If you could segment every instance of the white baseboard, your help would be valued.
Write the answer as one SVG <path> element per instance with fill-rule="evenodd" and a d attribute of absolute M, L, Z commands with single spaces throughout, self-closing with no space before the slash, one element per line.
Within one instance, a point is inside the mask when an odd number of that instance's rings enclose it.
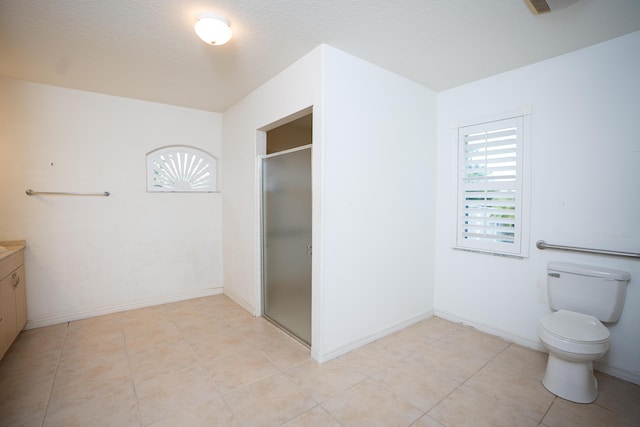
<path fill-rule="evenodd" d="M 251 314 L 255 317 L 259 316 L 257 309 L 250 304 L 231 290 L 225 289 L 224 294 Z"/>
<path fill-rule="evenodd" d="M 436 310 L 434 315 L 436 316 L 449 321 L 469 326 L 484 333 L 501 338 L 505 340 L 522 346 L 528 348 L 547 353 L 544 347 L 540 342 L 531 340 L 511 333 L 476 322 L 470 320 L 444 311 Z"/>
<path fill-rule="evenodd" d="M 73 321 L 109 314 L 147 307 L 176 302 L 191 299 L 221 294 L 223 293 L 223 287 L 217 288 L 210 288 L 184 294 L 177 295 L 128 303 L 91 310 L 67 314 L 53 316 L 39 319 L 29 319 L 24 329 L 31 329 L 58 324 Z"/>
<path fill-rule="evenodd" d="M 549 353 L 540 342 L 535 342 L 525 338 L 494 328 L 442 311 L 436 310 L 435 316 L 454 322 L 470 326 L 480 331 L 506 340 L 528 348 L 546 353 Z M 640 372 L 634 372 L 609 366 L 599 362 L 593 362 L 594 369 L 617 378 L 640 385 Z"/>
<path fill-rule="evenodd" d="M 395 325 L 361 339 L 322 354 L 318 354 L 312 347 L 311 357 L 320 364 L 336 358 L 349 352 L 393 333 L 399 331 L 416 323 L 429 318 L 433 316 L 433 310 L 420 314 Z"/>
<path fill-rule="evenodd" d="M 597 361 L 593 363 L 594 369 L 601 372 L 612 376 L 635 384 L 640 385 L 640 372 L 634 372 L 605 365 Z"/>

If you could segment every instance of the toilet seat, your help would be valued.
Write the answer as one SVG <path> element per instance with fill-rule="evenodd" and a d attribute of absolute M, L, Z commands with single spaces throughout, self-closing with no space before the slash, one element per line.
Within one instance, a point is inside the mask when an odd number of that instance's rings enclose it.
<path fill-rule="evenodd" d="M 604 355 L 609 348 L 610 331 L 596 318 L 589 315 L 564 310 L 560 310 L 542 317 L 538 327 L 538 337 L 549 350 L 570 360 L 594 360 Z"/>
<path fill-rule="evenodd" d="M 579 344 L 595 344 L 608 342 L 610 335 L 609 331 L 596 317 L 585 314 L 564 310 L 559 310 L 543 317 L 540 322 L 540 327 L 544 329 L 547 333 L 563 341 Z"/>

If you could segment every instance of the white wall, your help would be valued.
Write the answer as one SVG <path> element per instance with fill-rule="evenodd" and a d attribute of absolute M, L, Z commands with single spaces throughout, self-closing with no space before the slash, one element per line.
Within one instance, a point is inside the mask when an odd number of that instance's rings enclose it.
<path fill-rule="evenodd" d="M 327 49 L 324 67 L 324 119 L 325 129 L 323 171 L 323 348 L 326 359 L 431 315 L 433 308 L 433 295 L 435 224 L 435 117 L 435 93 L 415 83 L 335 49 Z"/>
<path fill-rule="evenodd" d="M 314 147 L 313 158 L 314 214 L 318 212 L 320 180 L 319 176 L 322 145 L 322 81 L 321 77 L 322 47 L 318 47 L 250 94 L 223 114 L 222 150 L 224 159 L 223 176 L 223 214 L 224 220 L 223 249 L 225 264 L 224 273 L 225 293 L 255 315 L 260 315 L 260 221 L 258 155 L 265 153 L 265 132 L 259 132 L 282 119 L 313 106 L 313 137 Z M 314 228 L 313 233 L 314 245 L 318 246 L 319 221 L 314 218 Z M 316 264 L 320 258 L 314 256 L 314 281 L 318 281 L 320 268 Z"/>
<path fill-rule="evenodd" d="M 222 292 L 221 219 L 221 194 L 170 194 L 146 193 L 145 153 L 159 147 L 178 144 L 195 146 L 220 157 L 221 115 L 213 113 L 12 80 L 2 78 L 0 82 L 0 240 L 27 239 L 26 262 L 29 327 L 39 326 L 131 308 Z M 25 196 L 27 187 L 38 191 L 111 192 L 111 197 L 83 197 Z"/>
<path fill-rule="evenodd" d="M 635 252 L 640 252 L 640 227 L 637 222 L 640 209 L 640 143 L 637 137 L 637 122 L 640 115 L 640 55 L 640 33 L 633 34 L 530 66 L 440 93 L 438 97 L 438 180 L 435 302 L 437 315 L 467 323 L 535 348 L 541 348 L 536 330 L 539 319 L 549 311 L 546 298 L 546 266 L 549 261 L 568 261 L 626 270 L 632 275 L 622 319 L 611 326 L 611 349 L 599 365 L 602 370 L 635 382 L 640 383 L 640 261 L 628 259 L 536 249 L 535 242 L 542 239 L 552 243 Z M 514 259 L 462 252 L 453 250 L 456 210 L 455 147 L 455 123 L 526 107 L 532 107 L 532 207 L 530 215 L 530 258 Z M 490 271 L 501 268 L 504 274 L 496 275 Z"/>
<path fill-rule="evenodd" d="M 256 159 L 261 150 L 256 131 L 302 109 L 313 106 L 313 275 L 312 354 L 317 360 L 324 361 L 429 315 L 433 307 L 433 250 L 435 218 L 435 95 L 432 91 L 328 46 L 320 46 L 224 113 L 223 119 L 225 292 L 252 312 L 260 313 L 260 251 L 258 185 Z"/>

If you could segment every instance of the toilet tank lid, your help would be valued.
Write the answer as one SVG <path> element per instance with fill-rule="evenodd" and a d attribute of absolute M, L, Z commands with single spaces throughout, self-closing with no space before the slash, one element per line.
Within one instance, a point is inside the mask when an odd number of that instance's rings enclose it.
<path fill-rule="evenodd" d="M 548 270 L 552 271 L 570 273 L 593 277 L 597 277 L 612 280 L 626 281 L 630 280 L 630 274 L 625 271 L 618 270 L 601 267 L 578 264 L 557 262 L 552 262 L 548 264 Z"/>

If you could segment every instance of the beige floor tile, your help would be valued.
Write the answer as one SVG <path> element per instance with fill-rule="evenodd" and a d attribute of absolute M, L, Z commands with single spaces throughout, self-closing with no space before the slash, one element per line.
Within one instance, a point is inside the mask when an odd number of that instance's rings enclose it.
<path fill-rule="evenodd" d="M 118 340 L 123 340 L 124 337 L 122 328 L 116 329 L 107 329 L 99 331 L 93 331 L 89 328 L 79 329 L 69 330 L 65 338 L 64 347 L 82 347 L 105 346 L 105 343 Z"/>
<path fill-rule="evenodd" d="M 572 427 L 576 426 L 585 427 L 600 427 L 604 426 L 627 427 L 638 427 L 638 419 L 627 419 L 607 409 L 595 404 L 581 404 L 570 402 L 560 398 L 556 398 L 551 408 L 542 421 L 542 424 L 549 427 Z"/>
<path fill-rule="evenodd" d="M 536 425 L 544 414 L 542 425 L 553 427 L 569 425 L 636 426 L 640 417 L 640 386 L 597 372 L 600 394 L 594 404 L 582 405 L 555 398 L 539 384 L 546 368 L 546 354 L 510 344 L 467 327 L 438 318 L 427 319 L 322 365 L 310 359 L 310 351 L 264 319 L 253 317 L 224 294 L 23 331 L 0 363 L 0 426 L 144 426 L 255 426 L 268 425 L 345 427 L 349 425 L 435 427 L 458 425 Z"/>
<path fill-rule="evenodd" d="M 421 326 L 421 322 L 407 328 L 385 337 L 372 344 L 376 347 L 385 349 L 386 352 L 393 354 L 399 357 L 407 356 L 421 350 L 426 346 L 430 345 L 438 339 L 428 335 L 425 330 L 425 326 Z"/>
<path fill-rule="evenodd" d="M 130 311 L 123 313 L 122 324 L 128 339 L 138 334 L 143 334 L 161 329 L 166 329 L 175 326 L 165 306 L 156 306 Z"/>
<path fill-rule="evenodd" d="M 111 381 L 101 385 L 95 384 L 85 387 L 81 385 L 54 390 L 46 412 L 44 426 L 82 426 L 95 425 L 114 426 L 118 425 L 127 426 L 139 426 L 138 405 L 133 387 L 130 382 Z"/>
<path fill-rule="evenodd" d="M 159 345 L 129 354 L 129 362 L 133 378 L 136 384 L 152 379 L 153 377 L 178 371 L 198 365 L 198 360 L 190 345 L 181 339 L 175 342 Z"/>
<path fill-rule="evenodd" d="M 181 333 L 174 323 L 162 321 L 162 323 L 155 326 L 155 328 L 149 327 L 143 330 L 137 329 L 132 333 L 125 325 L 126 348 L 131 352 L 140 352 L 156 346 L 160 346 L 174 343 L 183 338 Z"/>
<path fill-rule="evenodd" d="M 313 399 L 305 393 L 283 374 L 277 374 L 230 393 L 224 396 L 232 411 L 242 425 L 254 427 L 277 425 L 289 420 L 293 419 L 316 405 Z"/>
<path fill-rule="evenodd" d="M 65 348 L 56 372 L 52 397 L 60 393 L 74 394 L 76 392 L 87 392 L 93 388 L 99 389 L 105 385 L 131 382 L 131 374 L 126 350 L 112 342 L 114 347 L 110 347 L 107 341 L 104 345 L 87 349 L 80 347 Z"/>
<path fill-rule="evenodd" d="M 223 320 L 225 315 L 239 311 L 244 312 L 252 317 L 248 312 L 233 302 L 227 302 L 223 300 L 208 300 L 205 298 L 198 298 L 199 305 L 193 309 L 193 313 L 199 316 L 203 316 L 207 317 L 212 316 L 221 320 Z"/>
<path fill-rule="evenodd" d="M 44 412 L 42 413 L 37 413 L 30 417 L 29 418 L 20 420 L 14 423 L 8 424 L 12 427 L 42 427 L 44 420 Z"/>
<path fill-rule="evenodd" d="M 170 331 L 178 331 L 177 327 L 171 318 L 164 314 L 161 318 L 149 317 L 150 318 L 131 319 L 123 323 L 123 330 L 128 343 L 154 334 L 159 332 Z"/>
<path fill-rule="evenodd" d="M 282 339 L 290 339 L 290 337 L 284 332 L 263 318 L 253 318 L 248 322 L 244 322 L 234 327 L 234 330 L 245 338 L 249 342 L 256 347 L 260 348 Z"/>
<path fill-rule="evenodd" d="M 447 375 L 451 377 L 459 383 L 463 383 L 487 363 L 487 360 L 472 353 L 458 351 L 449 344 L 445 346 L 439 346 L 439 341 L 430 346 L 426 347 L 425 349 L 408 357 L 406 361 L 415 361 L 431 368 L 436 371 Z"/>
<path fill-rule="evenodd" d="M 101 401 L 88 401 L 73 408 L 66 411 L 53 414 L 45 418 L 43 427 L 84 427 L 88 426 L 97 427 L 136 427 L 140 426 L 139 417 L 137 411 L 134 407 L 134 401 L 120 403 L 114 408 Z"/>
<path fill-rule="evenodd" d="M 221 358 L 205 363 L 205 368 L 209 373 L 219 391 L 223 394 L 229 393 L 234 390 L 275 374 L 279 372 L 276 366 L 260 353 L 253 350 Z"/>
<path fill-rule="evenodd" d="M 489 362 L 488 366 L 496 365 L 505 370 L 509 370 L 523 376 L 539 380 L 543 379 L 545 373 L 548 355 L 542 352 L 522 347 L 511 343 L 508 347 Z"/>
<path fill-rule="evenodd" d="M 544 388 L 540 380 L 529 377 L 525 373 L 503 368 L 498 364 L 488 364 L 466 382 L 464 385 L 498 401 L 505 404 L 531 418 L 540 422 L 553 403 L 555 396 Z"/>
<path fill-rule="evenodd" d="M 88 331 L 92 333 L 107 333 L 110 331 L 122 329 L 122 320 L 126 317 L 127 313 L 124 312 L 120 313 L 116 313 L 93 317 L 69 322 L 67 334 L 79 334 Z"/>
<path fill-rule="evenodd" d="M 412 427 L 444 427 L 444 426 L 427 415 L 424 415 L 424 416 L 411 426 Z"/>
<path fill-rule="evenodd" d="M 173 415 L 179 409 L 185 407 L 196 406 L 219 397 L 218 393 L 205 371 L 199 368 L 189 368 L 187 369 L 155 377 L 145 382 L 136 385 L 136 392 L 138 399 L 142 421 L 146 425 L 166 418 Z"/>
<path fill-rule="evenodd" d="M 200 312 L 200 308 L 203 304 L 200 299 L 190 299 L 186 300 L 180 301 L 173 303 L 164 305 L 165 312 L 172 317 L 183 315 L 187 315 Z"/>
<path fill-rule="evenodd" d="M 64 342 L 62 355 L 64 356 L 66 350 L 73 348 L 77 348 L 83 351 L 96 351 L 96 353 L 100 353 L 113 350 L 117 350 L 125 348 L 125 337 L 122 329 L 118 330 L 107 331 L 92 333 L 88 330 L 84 330 L 72 333 L 68 333 Z"/>
<path fill-rule="evenodd" d="M 42 419 L 49 399 L 54 376 L 48 378 L 24 376 L 16 376 L 6 377 L 0 381 L 0 425 L 7 426 L 19 425 L 35 419 Z"/>
<path fill-rule="evenodd" d="M 419 341 L 414 341 L 408 342 L 394 335 L 387 336 L 368 344 L 369 350 L 378 354 L 386 356 L 387 360 L 385 365 L 388 365 L 396 363 L 404 359 L 414 353 L 427 344 Z"/>
<path fill-rule="evenodd" d="M 145 320 L 150 321 L 155 321 L 159 322 L 165 320 L 167 317 L 167 308 L 170 304 L 164 305 L 159 305 L 140 308 L 123 312 L 122 322 L 126 325 L 131 325 L 136 323 L 140 323 Z"/>
<path fill-rule="evenodd" d="M 22 349 L 16 352 L 12 346 L 0 363 L 0 385 L 3 378 L 11 376 L 19 376 L 28 375 L 32 377 L 53 377 L 60 357 L 60 349 L 52 350 L 48 352 L 38 351 L 35 352 Z"/>
<path fill-rule="evenodd" d="M 173 321 L 184 337 L 189 342 L 195 342 L 207 336 L 212 335 L 222 330 L 233 332 L 228 326 L 220 317 L 212 316 L 207 316 L 191 313 L 187 315 L 173 316 Z"/>
<path fill-rule="evenodd" d="M 446 426 L 481 426 L 510 427 L 517 426 L 522 427 L 538 425 L 538 421 L 525 415 L 522 411 L 496 399 L 492 396 L 467 387 L 462 385 L 445 399 L 428 412 L 429 417 Z"/>
<path fill-rule="evenodd" d="M 27 330 L 23 330 L 18 336 L 11 347 L 11 351 L 19 354 L 32 353 L 42 353 L 44 354 L 57 351 L 61 348 L 67 331 L 67 322 L 61 324 Z"/>
<path fill-rule="evenodd" d="M 91 342 L 83 341 L 83 343 L 75 342 L 73 345 L 65 343 L 60 356 L 59 367 L 58 369 L 63 372 L 80 370 L 98 365 L 103 365 L 118 361 L 127 359 L 127 353 L 124 341 L 124 337 L 121 335 L 114 338 L 105 338 L 102 340 L 95 340 Z"/>
<path fill-rule="evenodd" d="M 209 335 L 191 343 L 191 345 L 195 352 L 199 360 L 203 363 L 207 363 L 219 358 L 228 356 L 253 350 L 258 350 L 255 346 L 250 343 L 242 336 L 230 330 L 222 330 L 210 335 Z"/>
<path fill-rule="evenodd" d="M 189 406 L 177 408 L 169 417 L 147 425 L 153 427 L 241 427 L 235 418 L 226 403 L 219 396 L 207 401 L 195 406 Z"/>
<path fill-rule="evenodd" d="M 428 326 L 425 324 L 432 319 L 428 319 L 416 323 L 387 336 L 386 338 L 395 338 L 400 344 L 404 344 L 403 341 L 413 341 L 417 344 L 421 345 L 427 345 L 439 339 L 441 337 L 434 337 L 428 334 Z"/>
<path fill-rule="evenodd" d="M 223 319 L 225 315 L 238 310 L 246 311 L 233 302 L 228 301 L 214 302 L 209 302 L 204 298 L 200 299 L 200 304 L 196 311 L 198 314 L 207 316 L 212 315 L 219 319 Z"/>
<path fill-rule="evenodd" d="M 133 407 L 131 402 L 127 403 L 127 407 L 125 409 L 122 404 L 118 404 L 118 411 L 114 412 L 111 407 L 105 406 L 103 402 L 86 402 L 68 411 L 56 413 L 46 417 L 43 426 L 46 427 L 84 427 L 88 426 L 95 427 L 137 427 L 141 425 L 139 421 L 137 412 Z"/>
<path fill-rule="evenodd" d="M 460 353 L 471 354 L 481 358 L 488 362 L 490 360 L 508 347 L 509 343 L 498 338 L 487 335 L 470 328 L 462 328 L 457 331 L 442 338 L 433 345 Z"/>
<path fill-rule="evenodd" d="M 335 418 L 344 426 L 409 426 L 423 415 L 423 412 L 413 406 L 378 383 L 368 380 L 335 396 L 322 404 L 323 408 Z"/>
<path fill-rule="evenodd" d="M 234 310 L 226 310 L 226 313 L 221 316 L 222 320 L 227 327 L 235 331 L 238 331 L 238 328 L 243 326 L 248 325 L 256 321 L 256 317 L 253 316 L 246 312 L 238 312 Z"/>
<path fill-rule="evenodd" d="M 205 318 L 218 319 L 220 323 L 224 321 L 221 316 L 218 316 L 214 313 L 206 313 L 196 308 L 186 309 L 188 308 L 175 308 L 171 305 L 168 305 L 167 310 L 166 310 L 168 318 L 175 322 L 176 324 L 181 323 L 189 323 L 194 320 L 200 321 Z"/>
<path fill-rule="evenodd" d="M 598 381 L 598 396 L 595 403 L 618 414 L 626 420 L 633 421 L 640 426 L 640 385 L 635 384 L 621 380 L 596 371 L 596 377 Z"/>
<path fill-rule="evenodd" d="M 93 359 L 89 358 L 90 363 L 83 363 L 83 366 L 76 369 L 71 365 L 59 368 L 56 374 L 54 385 L 54 395 L 60 391 L 64 393 L 72 393 L 73 390 L 80 390 L 85 392 L 94 388 L 98 389 L 109 384 L 121 384 L 130 383 L 132 379 L 128 359 L 124 357 L 117 359 L 100 357 L 96 356 Z"/>
<path fill-rule="evenodd" d="M 393 351 L 383 344 L 377 342 L 373 342 L 339 357 L 338 359 L 349 363 L 357 370 L 368 377 L 381 373 L 390 366 L 409 357 L 402 353 Z"/>
<path fill-rule="evenodd" d="M 255 317 L 239 306 L 235 304 L 231 305 L 219 305 L 214 308 L 216 314 L 219 314 L 228 325 L 235 326 L 236 321 L 242 323 L 252 321 Z"/>
<path fill-rule="evenodd" d="M 48 405 L 48 412 L 56 412 L 71 406 L 77 405 L 87 400 L 97 399 L 102 396 L 109 396 L 116 395 L 121 392 L 126 393 L 133 391 L 133 387 L 127 361 L 112 364 L 97 365 L 75 372 L 71 371 L 63 374 L 59 372 L 56 375 Z"/>
<path fill-rule="evenodd" d="M 216 294 L 218 295 L 213 295 L 200 298 L 198 299 L 202 301 L 203 305 L 210 305 L 211 307 L 222 306 L 232 306 L 238 308 L 238 305 L 230 298 L 224 294 Z"/>
<path fill-rule="evenodd" d="M 409 328 L 419 331 L 421 335 L 430 339 L 435 340 L 439 339 L 445 336 L 457 332 L 465 327 L 460 324 L 455 323 L 436 317 L 432 317 L 432 318 L 424 320 L 413 325 Z"/>
<path fill-rule="evenodd" d="M 119 405 L 120 411 L 118 412 L 110 411 L 108 407 L 103 406 L 100 402 L 94 406 L 90 406 L 79 408 L 82 412 L 67 414 L 60 418 L 56 417 L 45 421 L 44 427 L 52 427 L 56 426 L 63 427 L 84 427 L 88 426 L 95 427 L 137 427 L 141 426 L 138 413 L 130 407 L 125 410 Z M 93 411 L 96 407 L 103 411 Z"/>
<path fill-rule="evenodd" d="M 294 419 L 283 424 L 284 427 L 341 427 L 341 425 L 329 414 L 321 406 L 317 406 L 297 417 Z"/>
<path fill-rule="evenodd" d="M 283 337 L 261 348 L 260 352 L 264 355 L 282 371 L 291 367 L 310 360 L 310 351 L 307 347 L 288 337 Z"/>
<path fill-rule="evenodd" d="M 255 320 L 266 321 L 265 319 L 258 316 L 255 316 L 241 307 L 237 305 L 233 306 L 229 306 L 221 307 L 217 309 L 222 316 L 225 322 L 232 326 L 236 327 L 247 323 L 251 323 L 255 321 Z"/>
<path fill-rule="evenodd" d="M 319 403 L 323 402 L 335 395 L 365 380 L 368 377 L 357 370 L 353 369 L 353 364 L 340 359 L 336 359 L 320 364 L 315 361 L 311 360 L 293 367 L 285 371 L 285 374 L 291 378 L 296 384 Z"/>
<path fill-rule="evenodd" d="M 43 328 L 39 328 L 21 332 L 6 353 L 0 362 L 0 379 L 5 376 L 20 375 L 28 374 L 32 376 L 47 375 L 52 375 L 55 371 L 63 344 L 66 331 L 66 324 Z"/>
<path fill-rule="evenodd" d="M 459 386 L 458 382 L 448 375 L 438 372 L 420 363 L 413 361 L 407 361 L 399 363 L 388 370 L 383 374 L 373 377 L 372 380 L 381 384 L 405 401 L 424 412 L 426 412 L 443 399 Z"/>

